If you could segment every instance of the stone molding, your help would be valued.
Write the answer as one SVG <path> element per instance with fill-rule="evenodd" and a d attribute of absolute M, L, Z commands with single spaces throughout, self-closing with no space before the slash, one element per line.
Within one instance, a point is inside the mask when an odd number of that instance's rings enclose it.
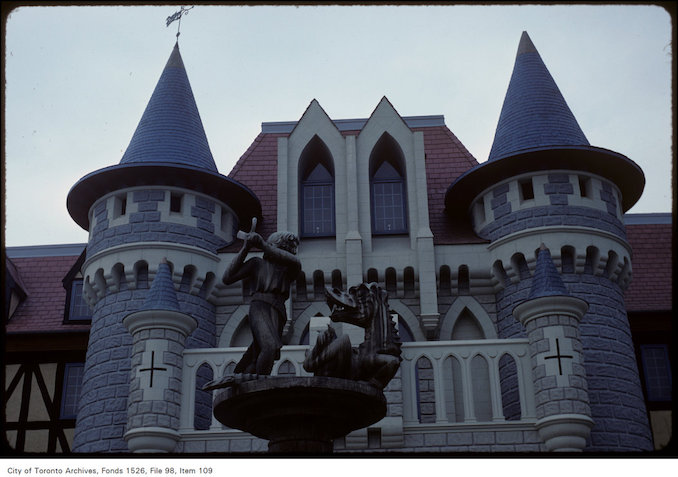
<path fill-rule="evenodd" d="M 526 328 L 529 321 L 542 317 L 563 315 L 573 317 L 579 321 L 588 309 L 588 303 L 581 299 L 571 296 L 559 295 L 557 296 L 550 296 L 540 297 L 525 301 L 513 309 L 513 314 Z"/>
<path fill-rule="evenodd" d="M 167 329 L 175 331 L 186 337 L 197 328 L 198 322 L 192 317 L 184 313 L 170 310 L 140 310 L 129 315 L 123 319 L 123 324 L 129 331 L 133 335 L 143 330 L 160 329 Z"/>
<path fill-rule="evenodd" d="M 544 185 L 549 183 L 549 175 L 562 174 L 567 176 L 567 184 L 571 185 L 573 192 L 565 194 L 568 198 L 568 205 L 584 207 L 606 213 L 608 210 L 606 202 L 600 198 L 600 192 L 604 190 L 604 184 L 611 186 L 616 201 L 621 203 L 621 193 L 618 187 L 607 179 L 592 173 L 567 169 L 556 169 L 545 171 L 537 171 L 517 175 L 493 184 L 475 197 L 468 213 L 474 217 L 475 229 L 479 231 L 494 221 L 492 206 L 493 194 L 496 189 L 503 186 L 507 187 L 507 200 L 511 205 L 512 213 L 535 207 L 551 205 L 548 195 L 544 191 Z M 519 183 L 530 178 L 533 182 L 534 198 L 526 200 L 522 199 L 519 189 Z M 586 178 L 591 184 L 589 194 L 582 194 L 579 181 L 580 176 Z M 615 217 L 621 221 L 623 216 L 622 211 L 617 208 Z"/>
<path fill-rule="evenodd" d="M 560 414 L 539 419 L 536 423 L 536 427 L 540 436 L 545 443 L 548 451 L 556 452 L 581 452 L 586 445 L 586 441 L 595 422 L 588 416 L 580 414 Z"/>
<path fill-rule="evenodd" d="M 144 427 L 132 429 L 126 432 L 124 438 L 127 442 L 130 451 L 134 453 L 168 453 L 173 452 L 181 436 L 178 432 L 167 428 L 155 427 Z"/>

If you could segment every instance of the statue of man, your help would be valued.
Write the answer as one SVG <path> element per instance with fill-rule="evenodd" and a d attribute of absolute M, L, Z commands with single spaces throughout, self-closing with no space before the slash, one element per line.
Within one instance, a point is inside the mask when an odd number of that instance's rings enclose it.
<path fill-rule="evenodd" d="M 224 273 L 223 282 L 228 285 L 243 279 L 250 279 L 250 287 L 253 292 L 249 313 L 249 322 L 253 340 L 234 370 L 235 374 L 242 373 L 270 376 L 275 360 L 279 359 L 282 345 L 282 333 L 286 318 L 285 302 L 289 296 L 290 286 L 301 270 L 301 263 L 296 255 L 299 238 L 291 232 L 277 232 L 270 235 L 268 241 L 264 241 L 260 235 L 253 231 L 238 236 L 244 239 L 244 245 Z M 253 257 L 245 261 L 247 254 L 253 246 L 264 251 L 263 258 Z"/>

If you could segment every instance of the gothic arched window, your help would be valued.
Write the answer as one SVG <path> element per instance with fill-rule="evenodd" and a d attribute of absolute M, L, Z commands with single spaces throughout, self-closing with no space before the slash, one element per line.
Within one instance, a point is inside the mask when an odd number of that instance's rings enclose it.
<path fill-rule="evenodd" d="M 391 136 L 385 134 L 376 144 L 371 157 L 370 178 L 373 234 L 395 234 L 407 232 L 406 202 L 406 189 L 404 169 L 403 165 L 404 159 L 400 148 Z"/>
<path fill-rule="evenodd" d="M 318 137 L 313 137 L 302 153 L 300 160 L 300 223 L 301 235 L 305 237 L 333 236 L 335 232 L 334 177 L 331 156 L 326 146 Z"/>

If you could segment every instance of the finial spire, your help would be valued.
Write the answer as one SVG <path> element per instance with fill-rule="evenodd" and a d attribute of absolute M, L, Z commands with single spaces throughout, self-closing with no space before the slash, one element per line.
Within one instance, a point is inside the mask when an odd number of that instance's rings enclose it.
<path fill-rule="evenodd" d="M 187 15 L 188 13 L 194 6 L 187 8 L 181 5 L 181 9 L 170 16 L 166 20 L 166 27 L 176 20 L 179 20 L 176 37 L 177 37 L 177 44 L 180 33 L 180 29 L 181 19 L 183 15 Z"/>
<path fill-rule="evenodd" d="M 526 53 L 537 53 L 537 51 L 527 32 L 523 30 L 520 40 L 518 50 L 516 56 Z"/>

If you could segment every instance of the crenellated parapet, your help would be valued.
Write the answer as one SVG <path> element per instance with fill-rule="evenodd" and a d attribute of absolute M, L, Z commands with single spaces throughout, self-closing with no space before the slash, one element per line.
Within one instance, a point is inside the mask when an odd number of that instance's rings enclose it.
<path fill-rule="evenodd" d="M 145 289 L 152 282 L 157 272 L 157 265 L 163 257 L 167 257 L 172 271 L 172 280 L 178 291 L 211 301 L 217 299 L 214 295 L 220 261 L 218 255 L 194 246 L 157 242 L 138 242 L 140 243 L 122 245 L 104 250 L 87 259 L 82 269 L 84 279 L 83 293 L 89 305 L 93 308 L 97 302 L 109 294 L 125 290 Z"/>
<path fill-rule="evenodd" d="M 495 292 L 529 278 L 534 274 L 539 244 L 544 243 L 552 252 L 552 257 L 557 267 L 564 273 L 602 277 L 619 286 L 622 291 L 628 287 L 632 278 L 631 249 L 627 241 L 613 234 L 591 228 L 576 226 L 571 227 L 555 226 L 525 230 L 502 237 L 488 246 L 491 275 Z"/>
<path fill-rule="evenodd" d="M 624 450 L 649 448 L 650 443 L 647 419 L 644 415 L 644 406 L 624 302 L 624 291 L 630 283 L 632 271 L 631 250 L 627 241 L 622 214 L 633 206 L 641 196 L 645 183 L 643 172 L 632 160 L 619 153 L 590 145 L 527 33 L 523 32 L 488 160 L 462 174 L 449 187 L 445 196 L 446 210 L 452 219 L 470 221 L 476 234 L 488 241 L 489 262 L 496 299 L 497 332 L 500 338 L 528 337 L 534 344 L 534 358 L 541 360 L 540 340 L 549 334 L 551 352 L 577 328 L 579 335 L 570 355 L 583 365 L 580 378 L 585 376 L 592 423 L 587 412 L 562 410 L 558 416 L 545 407 L 540 432 L 548 447 L 553 449 Z M 559 274 L 564 284 L 558 297 L 541 297 L 535 301 L 530 291 L 537 279 L 537 252 L 541 244 L 551 250 L 554 272 Z M 588 303 L 588 309 L 576 313 L 562 308 L 563 304 L 578 300 Z M 538 329 L 533 329 L 532 313 L 537 311 L 547 317 Z M 623 416 L 612 411 L 621 399 L 632 411 Z M 611 428 L 623 430 L 627 434 L 622 438 L 608 432 Z M 564 434 L 577 438 L 561 443 Z M 557 398 L 549 394 L 544 402 Z"/>
<path fill-rule="evenodd" d="M 136 187 L 109 194 L 96 201 L 90 211 L 90 240 L 87 250 L 87 258 L 82 268 L 85 298 L 92 307 L 108 293 L 142 288 L 155 276 L 157 263 L 165 256 L 170 257 L 173 282 L 184 292 L 210 299 L 214 286 L 219 261 L 216 250 L 233 242 L 238 223 L 238 217 L 228 205 L 199 193 L 177 187 Z"/>
<path fill-rule="evenodd" d="M 471 210 L 474 229 L 477 234 L 489 240 L 490 264 L 496 291 L 533 275 L 539 245 L 544 242 L 553 252 L 553 259 L 564 272 L 605 276 L 625 290 L 631 280 L 631 249 L 627 241 L 622 216 L 620 191 L 612 182 L 594 174 L 573 171 L 557 170 L 522 174 L 500 182 L 480 193 L 472 203 Z"/>

